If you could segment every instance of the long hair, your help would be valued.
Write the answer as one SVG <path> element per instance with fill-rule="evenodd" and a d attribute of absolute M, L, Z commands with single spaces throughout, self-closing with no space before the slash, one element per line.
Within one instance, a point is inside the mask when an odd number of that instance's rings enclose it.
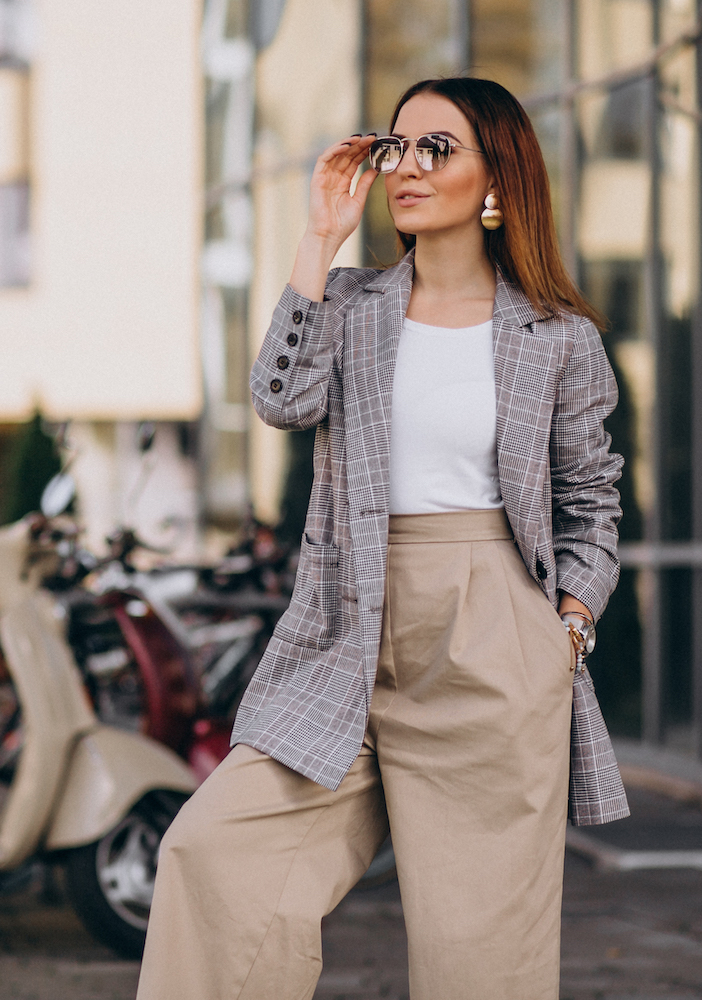
<path fill-rule="evenodd" d="M 523 291 L 534 307 L 543 315 L 567 311 L 586 316 L 602 329 L 606 327 L 606 320 L 585 300 L 566 271 L 560 255 L 551 205 L 549 180 L 539 144 L 527 114 L 510 92 L 496 82 L 474 78 L 447 78 L 421 81 L 412 86 L 400 97 L 392 117 L 390 131 L 394 128 L 400 109 L 417 94 L 434 94 L 450 100 L 465 116 L 485 157 L 487 168 L 494 176 L 504 223 L 498 230 L 484 230 L 485 249 L 493 265 L 498 265 L 506 277 Z M 415 246 L 416 236 L 397 231 L 405 252 Z"/>

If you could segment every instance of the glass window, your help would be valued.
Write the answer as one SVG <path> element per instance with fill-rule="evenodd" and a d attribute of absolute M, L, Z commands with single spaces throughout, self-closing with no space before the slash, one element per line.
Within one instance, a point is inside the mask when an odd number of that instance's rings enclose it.
<path fill-rule="evenodd" d="M 0 184 L 0 287 L 9 287 L 27 285 L 30 279 L 29 234 L 29 185 L 25 180 L 13 183 Z"/>
<path fill-rule="evenodd" d="M 699 293 L 699 43 L 685 37 L 699 13 L 699 5 L 690 0 L 473 0 L 471 6 L 472 73 L 497 79 L 525 101 L 545 152 L 565 260 L 588 297 L 610 320 L 603 339 L 620 385 L 620 405 L 608 422 L 615 448 L 627 458 L 622 481 L 622 578 L 600 627 L 600 639 L 592 664 L 603 706 L 614 730 L 701 754 L 702 706 L 701 654 L 692 611 L 702 595 L 702 579 L 696 547 L 702 537 L 702 368 Z"/>
<path fill-rule="evenodd" d="M 438 3 L 433 0 L 367 0 L 365 7 L 365 30 L 364 115 L 367 129 L 386 134 L 396 102 L 402 92 L 419 80 L 459 72 L 467 67 L 467 6 L 464 0 L 444 0 Z M 379 181 L 373 185 L 364 217 L 364 244 L 366 251 L 365 266 L 379 266 L 393 264 L 401 254 L 395 230 L 388 212 L 383 182 Z"/>
<path fill-rule="evenodd" d="M 0 288 L 27 285 L 30 279 L 30 194 L 29 171 L 29 59 L 31 44 L 31 9 L 27 0 L 0 0 Z"/>

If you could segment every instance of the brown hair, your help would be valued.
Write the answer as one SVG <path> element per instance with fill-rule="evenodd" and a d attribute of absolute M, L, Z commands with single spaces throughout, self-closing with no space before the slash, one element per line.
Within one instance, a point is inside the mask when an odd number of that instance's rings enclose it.
<path fill-rule="evenodd" d="M 390 131 L 394 128 L 400 110 L 414 95 L 427 93 L 449 99 L 465 116 L 485 157 L 488 169 L 494 176 L 505 223 L 499 229 L 485 232 L 485 248 L 492 263 L 499 266 L 507 278 L 521 289 L 533 305 L 543 314 L 571 311 L 589 318 L 603 330 L 607 321 L 585 300 L 566 271 L 560 255 L 551 205 L 549 180 L 540 147 L 529 118 L 520 104 L 504 87 L 492 81 L 474 78 L 448 78 L 421 81 L 408 89 L 400 98 L 392 116 Z M 417 237 L 397 231 L 405 252 L 414 247 Z"/>

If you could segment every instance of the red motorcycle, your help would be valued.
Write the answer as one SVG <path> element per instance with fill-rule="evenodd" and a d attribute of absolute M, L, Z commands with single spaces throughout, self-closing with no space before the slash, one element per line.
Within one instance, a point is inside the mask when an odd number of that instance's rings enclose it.
<path fill-rule="evenodd" d="M 111 724 L 145 733 L 172 748 L 189 762 L 202 781 L 226 755 L 236 708 L 265 648 L 276 621 L 289 602 L 286 594 L 271 592 L 272 576 L 260 558 L 251 560 L 244 552 L 231 553 L 218 568 L 164 566 L 145 572 L 136 569 L 131 558 L 138 548 L 156 552 L 128 529 L 121 529 L 108 539 L 110 551 L 105 559 L 98 561 L 76 547 L 76 536 L 55 540 L 64 553 L 58 571 L 44 584 L 55 592 L 65 610 L 68 637 L 100 719 Z M 261 574 L 267 575 L 269 593 L 260 587 Z M 88 575 L 90 587 L 76 585 Z"/>

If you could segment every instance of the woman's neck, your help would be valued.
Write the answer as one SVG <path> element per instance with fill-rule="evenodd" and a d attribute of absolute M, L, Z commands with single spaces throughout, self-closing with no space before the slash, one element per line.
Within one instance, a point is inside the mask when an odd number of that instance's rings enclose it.
<path fill-rule="evenodd" d="M 495 291 L 495 271 L 485 251 L 481 233 L 479 239 L 450 240 L 430 234 L 418 234 L 415 254 L 415 269 L 412 293 L 407 313 L 409 319 L 438 326 L 457 327 L 477 325 L 491 318 Z"/>

